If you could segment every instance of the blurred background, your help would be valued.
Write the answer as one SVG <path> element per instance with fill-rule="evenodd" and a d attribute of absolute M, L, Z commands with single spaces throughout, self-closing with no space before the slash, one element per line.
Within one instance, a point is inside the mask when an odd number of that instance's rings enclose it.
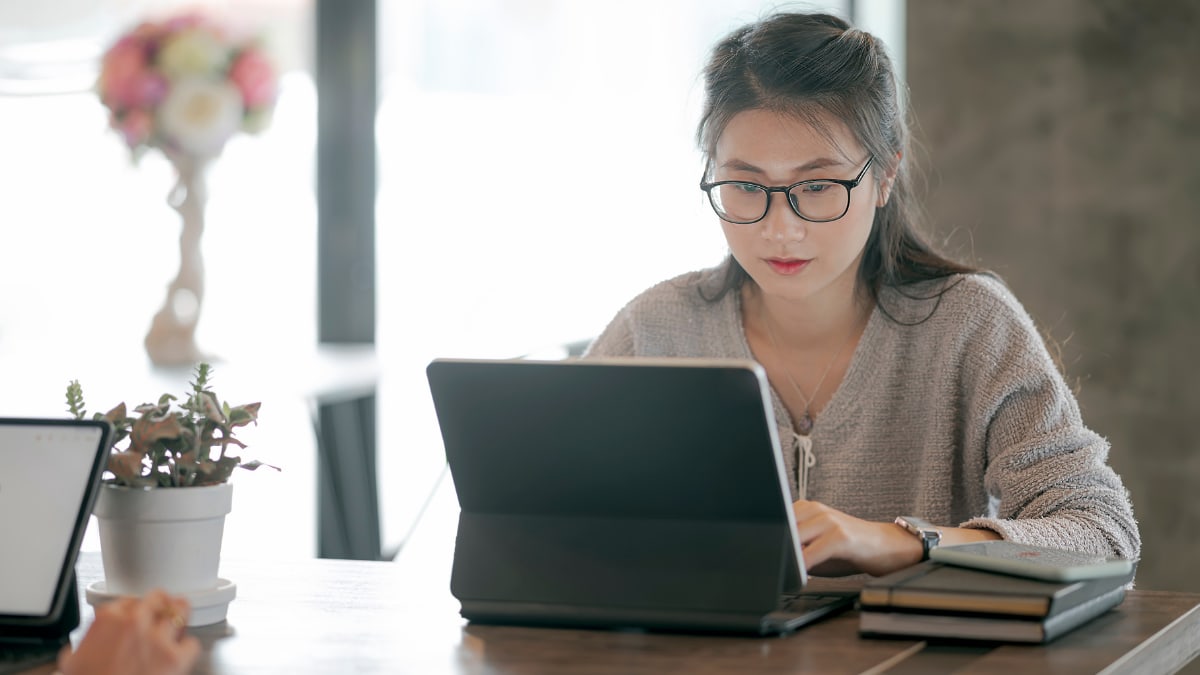
<path fill-rule="evenodd" d="M 283 77 L 274 118 L 264 134 L 234 137 L 210 171 L 204 250 L 207 287 L 198 332 L 200 345 L 218 357 L 214 388 L 226 398 L 264 397 L 260 425 L 245 434 L 255 457 L 284 467 L 283 474 L 240 474 L 225 554 L 286 557 L 322 554 L 317 528 L 320 420 L 304 381 L 330 365 L 311 356 L 313 344 L 365 347 L 375 394 L 363 400 L 373 413 L 357 418 L 376 460 L 379 557 L 398 551 L 442 476 L 444 459 L 424 376 L 424 365 L 437 356 L 561 355 L 563 345 L 594 337 L 629 297 L 663 278 L 718 262 L 725 252 L 721 233 L 696 187 L 702 167 L 692 138 L 701 100 L 699 72 L 709 45 L 729 29 L 774 8 L 823 8 L 847 17 L 886 40 L 910 88 L 931 232 L 952 252 L 1002 274 L 1060 354 L 1089 424 L 1113 443 L 1112 461 L 1130 489 L 1146 542 L 1138 585 L 1150 589 L 1200 590 L 1193 574 L 1200 546 L 1187 535 L 1200 530 L 1200 472 L 1191 423 L 1200 410 L 1195 357 L 1200 283 L 1195 222 L 1200 218 L 1200 99 L 1192 69 L 1200 59 L 1200 8 L 1188 0 L 1086 0 L 764 2 L 757 0 L 370 0 L 140 0 L 0 0 L 0 400 L 7 414 L 64 415 L 65 377 L 92 377 L 96 410 L 122 399 L 157 398 L 140 343 L 178 265 L 179 216 L 166 204 L 173 168 L 156 152 L 134 165 L 92 89 L 100 53 L 141 18 L 194 7 L 236 25 L 261 31 Z M 608 181 L 634 174 L 646 182 L 640 199 L 615 198 Z M 270 381 L 237 379 L 239 368 L 271 362 Z"/>

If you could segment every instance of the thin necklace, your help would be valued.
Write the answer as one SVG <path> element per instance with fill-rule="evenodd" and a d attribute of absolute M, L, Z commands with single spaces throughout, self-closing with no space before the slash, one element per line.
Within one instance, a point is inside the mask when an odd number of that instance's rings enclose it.
<path fill-rule="evenodd" d="M 825 379 L 832 366 L 855 334 L 857 323 L 853 325 L 849 333 L 827 364 L 814 389 L 811 399 L 807 396 L 793 377 L 779 346 L 765 312 L 765 304 L 760 297 L 759 317 L 766 330 L 770 342 L 776 354 L 786 378 L 799 395 L 804 403 L 804 413 L 795 423 L 797 431 L 803 436 L 807 436 L 811 433 L 814 423 L 811 411 L 811 402 L 818 396 Z"/>

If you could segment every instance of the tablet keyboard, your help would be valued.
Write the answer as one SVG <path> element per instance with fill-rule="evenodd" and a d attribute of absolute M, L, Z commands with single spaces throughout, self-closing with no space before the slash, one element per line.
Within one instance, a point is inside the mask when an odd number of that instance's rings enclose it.
<path fill-rule="evenodd" d="M 821 593 L 815 592 L 784 596 L 780 610 L 789 613 L 806 613 L 814 610 L 841 603 L 847 603 L 856 597 L 857 593 Z"/>

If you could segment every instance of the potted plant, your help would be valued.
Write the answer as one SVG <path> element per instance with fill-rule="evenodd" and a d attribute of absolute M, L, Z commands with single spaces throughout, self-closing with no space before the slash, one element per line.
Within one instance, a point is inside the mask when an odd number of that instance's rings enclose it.
<path fill-rule="evenodd" d="M 156 402 L 138 405 L 131 416 L 123 402 L 105 413 L 94 413 L 92 419 L 105 419 L 113 426 L 112 449 L 94 512 L 98 520 L 105 581 L 86 589 L 90 603 L 125 595 L 140 595 L 156 587 L 188 596 L 194 606 L 190 626 L 221 621 L 235 593 L 235 584 L 217 577 L 224 521 L 232 506 L 231 475 L 236 468 L 254 470 L 266 464 L 242 460 L 239 451 L 246 447 L 235 435 L 237 429 L 258 421 L 259 402 L 230 407 L 210 389 L 211 366 L 203 361 L 196 366 L 190 390 L 182 400 L 166 392 Z M 87 417 L 81 384 L 74 380 L 67 386 L 67 409 L 77 420 Z"/>

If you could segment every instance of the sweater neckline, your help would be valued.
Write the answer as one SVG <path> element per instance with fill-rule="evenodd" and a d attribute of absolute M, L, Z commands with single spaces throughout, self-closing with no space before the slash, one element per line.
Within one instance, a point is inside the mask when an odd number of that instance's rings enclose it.
<path fill-rule="evenodd" d="M 853 397 L 851 392 L 859 390 L 862 374 L 872 370 L 868 362 L 876 351 L 867 345 L 873 342 L 879 329 L 880 312 L 877 303 L 872 309 L 866 326 L 856 346 L 846 373 L 820 415 L 815 418 L 809 438 L 813 438 L 828 431 L 841 427 L 851 412 Z M 733 298 L 733 302 L 729 303 L 729 311 L 733 312 L 733 323 L 737 328 L 737 340 L 741 353 L 739 357 L 758 362 L 748 342 L 744 320 L 741 293 L 735 290 L 729 293 Z M 783 403 L 773 384 L 767 382 L 777 420 L 785 422 L 789 433 L 795 433 L 795 423 L 790 412 Z"/>

